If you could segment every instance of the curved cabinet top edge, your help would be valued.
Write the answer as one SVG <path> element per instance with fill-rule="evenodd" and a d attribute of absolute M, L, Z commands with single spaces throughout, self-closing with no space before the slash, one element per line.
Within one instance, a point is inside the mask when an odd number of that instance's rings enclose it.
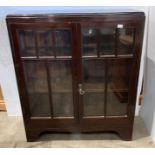
<path fill-rule="evenodd" d="M 51 12 L 51 14 L 47 13 L 29 14 L 8 14 L 6 17 L 7 19 L 12 18 L 18 18 L 22 19 L 21 18 L 25 19 L 30 18 L 82 18 L 80 17 L 84 18 L 87 17 L 85 18 L 90 17 L 97 17 L 112 16 L 122 15 L 124 16 L 129 15 L 143 17 L 145 16 L 145 13 L 143 12 L 108 12 L 106 13 L 56 13 L 52 14 Z"/>

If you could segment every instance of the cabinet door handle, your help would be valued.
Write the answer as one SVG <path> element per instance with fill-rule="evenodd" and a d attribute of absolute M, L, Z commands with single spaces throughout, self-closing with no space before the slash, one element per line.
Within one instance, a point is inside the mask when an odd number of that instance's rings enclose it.
<path fill-rule="evenodd" d="M 80 95 L 84 95 L 85 93 L 85 92 L 82 87 L 82 84 L 80 84 L 78 85 L 79 89 L 79 93 Z"/>

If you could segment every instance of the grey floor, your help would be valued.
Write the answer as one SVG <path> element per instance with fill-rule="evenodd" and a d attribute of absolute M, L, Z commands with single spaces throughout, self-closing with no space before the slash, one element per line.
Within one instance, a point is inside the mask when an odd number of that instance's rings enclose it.
<path fill-rule="evenodd" d="M 4 148 L 9 147 L 31 147 L 29 148 L 36 147 L 45 147 L 43 148 L 51 147 L 55 147 L 53 148 L 60 147 L 104 147 L 111 147 L 155 147 L 155 144 L 153 144 L 146 130 L 143 122 L 140 117 L 136 117 L 135 119 L 133 136 L 133 140 L 131 141 L 124 141 L 119 138 L 116 134 L 101 133 L 95 134 L 46 134 L 42 136 L 35 142 L 26 142 L 25 134 L 22 119 L 21 117 L 7 117 L 7 114 L 4 112 L 0 112 L 0 147 Z"/>

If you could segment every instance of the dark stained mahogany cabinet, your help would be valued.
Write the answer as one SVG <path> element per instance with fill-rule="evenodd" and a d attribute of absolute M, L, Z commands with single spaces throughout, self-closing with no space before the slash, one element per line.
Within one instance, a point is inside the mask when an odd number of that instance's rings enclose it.
<path fill-rule="evenodd" d="M 114 12 L 116 13 L 88 14 L 50 14 L 8 15 L 6 20 L 8 28 L 17 80 L 23 114 L 27 140 L 32 141 L 36 139 L 40 134 L 47 131 L 60 132 L 93 132 L 110 131 L 117 132 L 123 140 L 131 140 L 133 127 L 137 88 L 143 36 L 144 23 L 145 17 L 143 12 Z"/>

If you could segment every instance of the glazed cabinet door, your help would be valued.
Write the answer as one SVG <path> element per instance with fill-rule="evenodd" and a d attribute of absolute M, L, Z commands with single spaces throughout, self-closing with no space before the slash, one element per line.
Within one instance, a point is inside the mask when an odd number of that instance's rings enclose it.
<path fill-rule="evenodd" d="M 77 113 L 75 110 L 76 103 L 74 97 L 74 87 L 75 83 L 73 69 L 73 39 L 74 35 L 73 32 L 74 26 L 71 24 L 60 24 L 40 23 L 35 24 L 27 23 L 25 24 L 16 24 L 12 25 L 12 34 L 14 38 L 14 45 L 17 51 L 14 52 L 15 66 L 18 66 L 17 70 L 17 74 L 21 75 L 17 76 L 19 84 L 19 89 L 24 92 L 21 96 L 22 102 L 26 101 L 23 106 L 27 117 L 33 122 L 42 122 L 46 123 L 46 127 L 51 126 L 53 121 L 55 128 L 64 125 L 67 123 L 73 124 L 77 117 Z"/>
<path fill-rule="evenodd" d="M 79 84 L 80 112 L 80 119 L 84 126 L 87 126 L 84 124 L 90 124 L 92 128 L 93 122 L 94 124 L 103 125 L 105 120 L 107 122 L 106 126 L 111 123 L 117 123 L 116 119 L 122 120 L 128 118 L 130 111 L 130 101 L 129 96 L 131 96 L 131 87 L 132 79 L 131 79 L 133 71 L 132 70 L 134 55 L 135 38 L 136 30 L 135 26 L 129 23 L 124 23 L 118 24 L 116 22 L 112 23 L 83 23 L 79 26 L 79 30 L 81 35 L 81 67 L 81 74 Z"/>

